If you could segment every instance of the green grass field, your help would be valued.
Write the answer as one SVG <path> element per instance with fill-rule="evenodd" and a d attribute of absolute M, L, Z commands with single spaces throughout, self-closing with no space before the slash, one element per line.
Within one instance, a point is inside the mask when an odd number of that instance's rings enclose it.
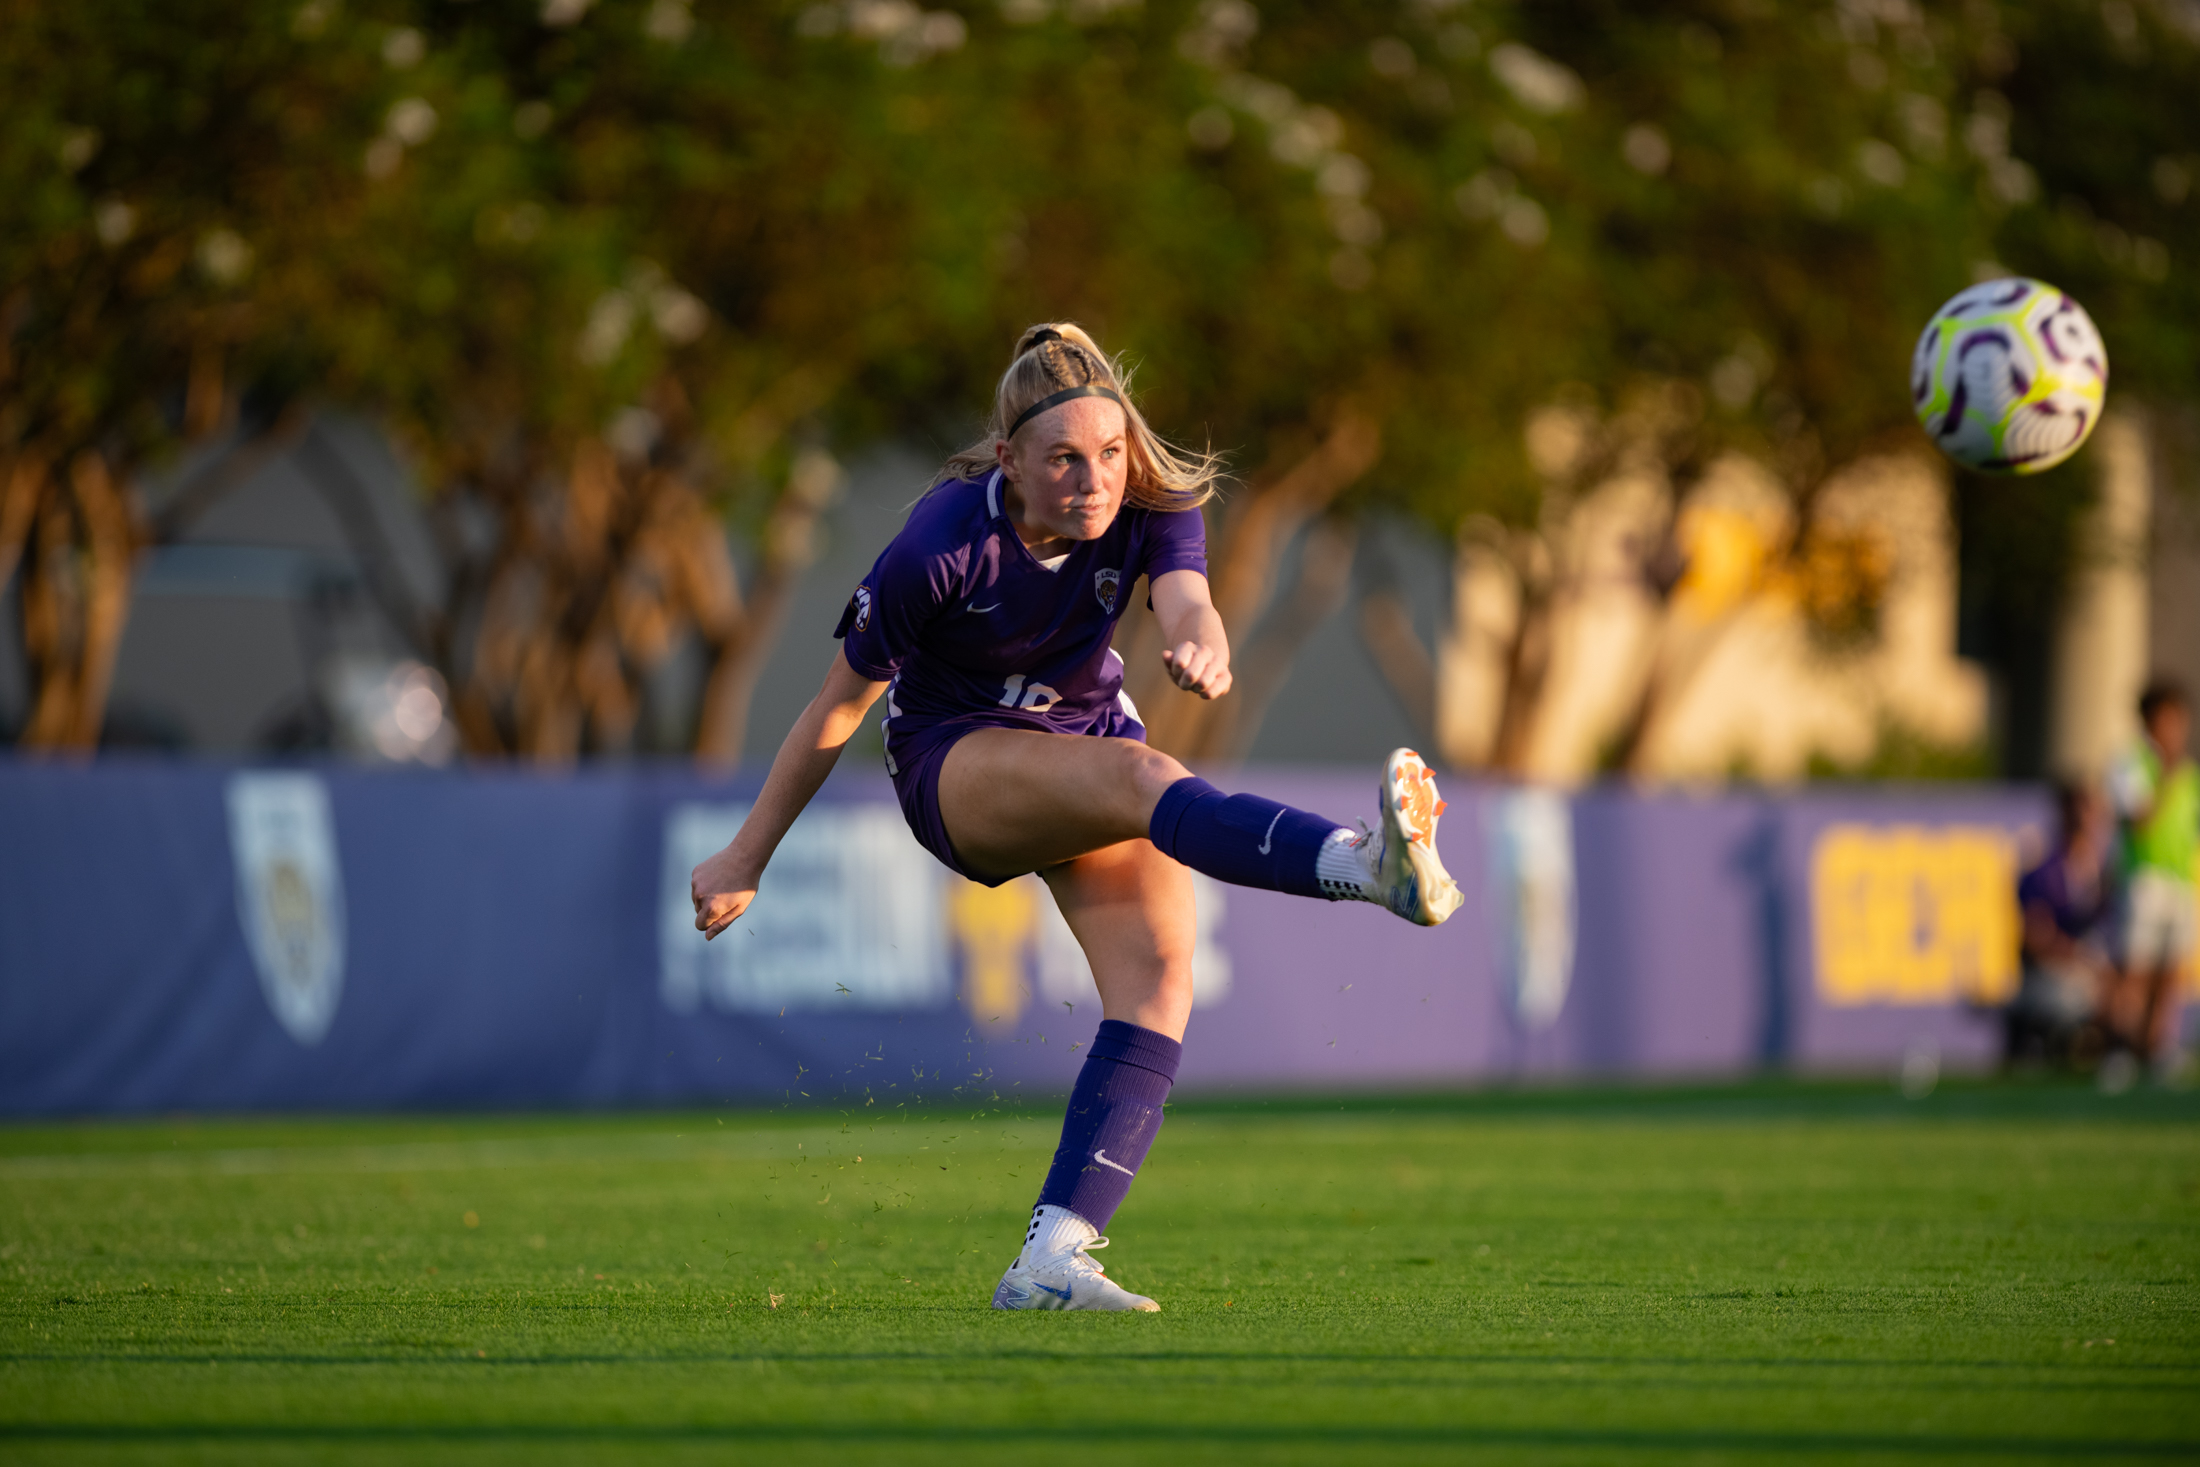
<path fill-rule="evenodd" d="M 1870 1086 L 1767 1086 L 1176 1108 L 1102 1259 L 1128 1285 L 1162 1300 L 1160 1316 L 1003 1315 L 984 1308 L 1052 1148 L 1051 1117 L 961 1111 L 899 1121 L 826 1113 L 193 1121 L 0 1128 L 0 1459 L 10 1462 L 463 1460 L 468 1462 L 759 1461 L 884 1463 L 1102 1461 L 1969 1462 L 2200 1459 L 2200 1102 L 2142 1093 L 2109 1101 L 2065 1085 L 1947 1087 L 1918 1103 Z"/>

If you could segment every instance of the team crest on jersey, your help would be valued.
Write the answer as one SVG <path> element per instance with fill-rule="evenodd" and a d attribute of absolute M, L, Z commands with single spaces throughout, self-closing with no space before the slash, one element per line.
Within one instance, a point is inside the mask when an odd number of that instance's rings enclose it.
<path fill-rule="evenodd" d="M 871 618 L 873 605 L 873 597 L 869 587 L 861 584 L 856 589 L 852 598 L 853 626 L 855 631 L 862 632 L 867 630 Z"/>
<path fill-rule="evenodd" d="M 1120 572 L 1114 569 L 1100 569 L 1095 574 L 1095 593 L 1106 613 L 1112 615 L 1116 610 L 1120 581 Z"/>

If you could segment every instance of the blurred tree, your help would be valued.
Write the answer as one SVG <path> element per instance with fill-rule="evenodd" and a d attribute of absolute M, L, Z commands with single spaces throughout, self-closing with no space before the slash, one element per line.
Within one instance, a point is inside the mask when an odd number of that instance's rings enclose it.
<path fill-rule="evenodd" d="M 1582 507 L 1618 475 L 1650 486 L 1626 568 L 1660 623 L 1614 758 L 1628 765 L 1733 608 L 1765 595 L 1799 599 L 1833 645 L 1870 632 L 1878 553 L 1816 510 L 1830 473 L 1879 450 L 1918 451 L 1902 371 L 1918 321 L 1995 256 L 2085 297 L 2116 344 L 2119 382 L 2189 398 L 2194 362 L 2186 252 L 2192 46 L 2172 9 L 2050 1 L 1940 8 L 1855 0 L 1799 12 L 1730 0 L 1650 5 L 1041 0 L 934 10 L 900 0 L 745 6 L 702 0 L 395 0 L 234 17 L 102 0 L 87 6 L 16 5 L 0 17 L 9 124 L 0 137 L 0 582 L 14 559 L 38 696 L 27 738 L 80 744 L 94 737 L 136 547 L 158 533 L 121 487 L 149 456 L 216 428 L 261 447 L 299 429 L 305 400 L 364 408 L 396 430 L 422 480 L 445 564 L 439 586 L 408 584 L 338 456 L 308 431 L 298 454 L 344 520 L 391 623 L 446 676 L 469 750 L 554 759 L 631 744 L 651 667 L 695 637 L 707 667 L 692 745 L 716 760 L 741 753 L 748 695 L 838 481 L 833 452 L 883 436 L 959 437 L 1025 323 L 1074 317 L 1141 364 L 1155 420 L 1230 451 L 1243 480 L 1211 513 L 1213 585 L 1240 647 L 1241 696 L 1215 705 L 1149 695 L 1155 741 L 1194 758 L 1242 754 L 1306 632 L 1345 597 L 1357 515 L 1403 511 L 1457 544 L 1468 578 L 1504 601 L 1501 694 L 1484 743 L 1447 752 L 1517 768 L 1543 709 L 1553 617 L 1586 582 Z M 1687 513 L 1711 467 L 1736 452 L 1768 465 L 1791 512 L 1765 542 L 1721 560 L 1719 615 L 1702 616 L 1713 517 Z M 1416 720 L 1440 722 L 1440 664 L 1379 585 L 1358 609 L 1371 650 Z M 1126 627 L 1135 694 L 1156 691 L 1152 630 Z M 2033 48 L 2090 57 L 2078 68 L 2027 67 Z M 727 547 L 727 524 L 755 549 L 746 586 Z"/>
<path fill-rule="evenodd" d="M 310 86 L 292 70 L 281 25 L 188 1 L 174 5 L 117 4 L 92 8 L 17 3 L 0 12 L 0 90 L 7 116 L 0 133 L 0 589 L 14 581 L 31 698 L 20 741 L 32 747 L 89 748 L 98 740 L 137 557 L 147 544 L 174 534 L 294 421 L 282 413 L 283 383 L 242 406 L 238 384 L 255 374 L 260 222 L 297 204 L 313 160 L 295 152 L 285 119 L 318 105 Z M 227 434 L 235 447 L 151 516 L 132 485 L 136 471 L 186 440 Z"/>
<path fill-rule="evenodd" d="M 1993 248 L 2011 270 L 2051 280 L 2085 303 L 2111 347 L 2111 412 L 2138 423 L 2153 450 L 2148 456 L 2165 490 L 2200 496 L 2200 459 L 2193 430 L 2200 402 L 2200 111 L 2190 102 L 2200 84 L 2200 22 L 2188 6 L 2030 0 L 1974 8 L 1958 134 L 1964 147 L 2010 175 L 2027 199 L 2002 220 Z M 2035 777 L 2050 773 L 2054 634 L 2067 583 L 2086 557 L 2103 553 L 2142 554 L 2145 547 L 2089 545 L 2080 517 L 2097 499 L 2096 466 L 2090 454 L 2024 482 L 1960 475 L 1956 498 L 1962 527 L 1967 648 L 1995 668 L 2003 691 L 2003 772 Z"/>
<path fill-rule="evenodd" d="M 1423 453 L 1469 455 L 1484 446 L 1472 427 L 1505 411 L 1485 393 L 1508 375 L 1443 341 L 1441 325 L 1402 283 L 1389 304 L 1369 290 L 1382 223 L 1365 199 L 1373 172 L 1347 147 L 1342 117 L 1247 67 L 1263 21 L 1250 5 L 1017 5 L 969 18 L 966 44 L 934 66 L 895 72 L 890 41 L 883 48 L 890 125 L 923 138 L 938 184 L 910 274 L 928 299 L 929 333 L 863 385 L 891 402 L 898 382 L 927 384 L 908 426 L 931 427 L 940 399 L 982 402 L 1014 331 L 1033 320 L 1077 318 L 1149 371 L 1143 384 L 1156 422 L 1228 449 L 1244 474 L 1211 515 L 1210 574 L 1225 619 L 1245 641 L 1240 675 L 1254 695 L 1211 705 L 1162 695 L 1154 629 L 1136 615 L 1121 639 L 1156 744 L 1196 758 L 1232 753 L 1257 728 L 1260 686 L 1275 684 L 1310 619 L 1301 610 L 1246 638 L 1276 596 L 1275 573 L 1287 546 L 1381 458 L 1387 422 L 1415 410 L 1444 432 L 1442 444 L 1409 439 Z M 815 7 L 804 13 L 823 45 L 864 46 L 874 6 Z M 1503 282 L 1464 287 L 1450 281 L 1448 310 L 1502 302 Z M 1349 15 L 1288 44 L 1329 43 L 1353 28 Z M 950 262 L 957 256 L 986 265 L 975 283 Z"/>
<path fill-rule="evenodd" d="M 800 40 L 784 14 L 735 10 L 700 28 L 684 6 L 382 6 L 359 12 L 312 0 L 241 29 L 193 11 L 25 6 L 8 13 L 10 221 L 0 368 L 8 491 L 0 503 L 0 584 L 29 543 L 19 592 L 35 695 L 26 741 L 84 745 L 96 739 L 137 549 L 182 524 L 259 456 L 234 453 L 150 517 L 127 484 L 133 471 L 184 439 L 235 425 L 240 383 L 253 383 L 251 424 L 295 448 L 357 549 L 368 589 L 402 639 L 444 673 L 468 749 L 556 760 L 630 741 L 646 673 L 688 631 L 702 636 L 710 669 L 694 746 L 719 760 L 739 754 L 747 694 L 839 478 L 817 415 L 860 362 L 878 360 L 907 278 L 893 266 L 914 195 L 875 109 L 851 108 L 850 60 Z M 423 482 L 444 565 L 440 585 L 411 584 L 345 461 L 298 411 L 272 411 L 296 397 L 366 410 L 394 429 Z M 721 526 L 725 514 L 751 526 L 758 572 L 745 598 Z"/>
<path fill-rule="evenodd" d="M 1658 493 L 1638 536 L 1634 573 L 1656 618 L 1637 694 L 1611 754 L 1620 769 L 1637 769 L 1657 722 L 1726 633 L 1766 596 L 1797 602 L 1830 651 L 1871 627 L 1884 574 L 1845 571 L 1887 561 L 1893 548 L 1851 543 L 1858 531 L 1826 523 L 1817 512 L 1830 475 L 1873 450 L 1923 448 L 1912 424 L 1905 368 L 1919 323 L 1985 259 L 1990 213 L 1979 206 L 1978 168 L 1948 148 L 1949 36 L 1909 6 L 1836 6 L 1811 14 L 1745 6 L 1593 4 L 1519 11 L 1523 39 L 1583 77 L 1581 105 L 1562 114 L 1567 177 L 1553 180 L 1555 237 L 1586 248 L 1601 363 L 1537 456 L 1549 487 L 1533 527 L 1493 536 L 1520 587 L 1514 665 L 1490 756 L 1501 767 L 1520 768 L 1549 651 L 1548 616 L 1591 568 L 1567 539 L 1582 523 L 1572 512 L 1581 495 L 1615 473 L 1633 473 Z M 1791 509 L 1755 529 L 1745 579 L 1713 596 L 1703 595 L 1701 527 L 1741 523 L 1684 512 L 1711 469 L 1733 452 L 1770 467 Z M 1527 103 L 1520 52 L 1491 52 L 1491 70 Z"/>
<path fill-rule="evenodd" d="M 1964 148 L 1987 163 L 1990 177 L 2004 172 L 2019 205 L 2001 219 L 1993 242 L 2009 267 L 2048 278 L 2083 301 L 2111 344 L 2117 393 L 2161 405 L 2193 396 L 2200 371 L 2200 110 L 2192 102 L 2200 81 L 2200 12 L 2177 4 L 2027 0 L 1966 11 L 1972 44 L 1965 58 L 1960 129 Z"/>
<path fill-rule="evenodd" d="M 1988 253 L 1976 162 L 1947 148 L 1948 74 L 1916 16 L 1890 26 L 1828 10 L 1816 24 L 1725 8 L 1294 5 L 1208 0 L 1179 6 L 1017 6 L 971 23 L 970 44 L 945 67 L 896 82 L 895 114 L 965 165 L 943 213 L 996 259 L 994 341 L 1029 319 L 1074 315 L 1154 367 L 1153 407 L 1163 423 L 1206 422 L 1246 471 L 1211 523 L 1215 595 L 1241 643 L 1242 696 L 1211 706 L 1161 696 L 1150 627 L 1134 619 L 1125 646 L 1156 743 L 1192 758 L 1242 754 L 1298 643 L 1342 593 L 1351 535 L 1340 523 L 1318 529 L 1294 586 L 1276 585 L 1286 546 L 1322 518 L 1384 506 L 1415 513 L 1512 589 L 1503 708 L 1486 759 L 1517 768 L 1537 716 L 1553 616 L 1586 569 L 1568 540 L 1580 498 L 1624 465 L 1659 479 L 1666 507 L 1638 545 L 1636 575 L 1661 606 L 1685 578 L 1677 507 L 1722 452 L 1752 452 L 1774 465 L 1798 512 L 1783 544 L 1767 547 L 1761 589 L 1787 595 L 1812 566 L 1858 563 L 1810 513 L 1826 474 L 1875 444 L 1914 443 L 1901 368 L 1918 322 Z M 1434 718 L 1436 662 L 1380 591 L 1360 618 L 1406 706 Z M 1623 748 L 1633 748 L 1700 648 L 1650 677 Z M 812 7 L 820 33 L 848 34 L 858 8 Z M 1842 595 L 1813 594 L 1830 627 L 1857 621 Z M 962 364 L 971 398 L 995 359 Z M 1839 582 L 1868 599 L 1870 576 Z"/>
<path fill-rule="evenodd" d="M 417 29 L 370 21 L 329 24 L 321 44 L 340 49 L 354 32 L 413 37 L 398 76 L 380 87 L 383 127 L 362 150 L 366 185 L 351 211 L 323 215 L 288 312 L 322 355 L 330 392 L 379 412 L 413 450 L 446 566 L 440 595 L 425 601 L 404 584 L 334 456 L 319 460 L 324 483 L 347 500 L 372 584 L 394 620 L 448 679 L 468 749 L 557 761 L 631 745 L 648 672 L 688 633 L 703 638 L 711 665 L 693 747 L 713 760 L 739 755 L 747 694 L 838 474 L 831 457 L 788 439 L 818 407 L 849 344 L 801 323 L 757 320 L 755 307 L 791 283 L 757 247 L 796 246 L 797 208 L 777 213 L 788 234 L 757 231 L 758 201 L 790 193 L 830 136 L 775 105 L 827 110 L 832 88 L 785 69 L 792 38 L 780 17 L 733 15 L 725 27 L 697 28 L 684 7 L 422 8 Z M 730 511 L 760 521 L 758 577 L 744 598 L 719 516 Z M 749 226 L 739 241 L 712 229 L 730 204 Z M 827 250 L 801 262 L 829 279 L 835 262 Z M 847 148 L 853 167 L 879 168 L 876 152 Z M 842 218 L 859 240 L 879 221 Z"/>
<path fill-rule="evenodd" d="M 1240 104 L 1210 136 L 1271 118 L 1274 157 L 1307 159 L 1334 242 L 1328 310 L 1317 279 L 1261 295 L 1318 315 L 1326 358 L 1317 365 L 1268 348 L 1248 359 L 1371 407 L 1384 450 L 1346 507 L 1401 506 L 1459 541 L 1469 572 L 1498 585 L 1502 675 L 1486 742 L 1452 745 L 1452 756 L 1520 769 L 1543 711 L 1554 615 L 1612 569 L 1588 553 L 1590 491 L 1625 479 L 1654 493 L 1637 514 L 1630 568 L 1655 626 L 1613 760 L 1634 768 L 1656 724 L 1727 630 L 1768 597 L 1799 606 L 1830 656 L 1870 646 L 1894 548 L 1878 528 L 1822 513 L 1823 489 L 1840 469 L 1879 453 L 1921 454 L 1902 371 L 1921 320 L 1971 278 L 2012 269 L 2044 275 L 2094 300 L 2118 350 L 2119 391 L 2192 393 L 2195 314 L 2163 291 L 2174 228 L 2163 216 L 2193 153 L 2191 22 L 2179 9 L 2040 1 L 2015 7 L 1845 3 L 1805 12 L 1744 4 L 1603 5 L 1199 6 L 1183 49 L 1216 67 L 1216 95 Z M 1768 466 L 1790 506 L 1749 553 L 1750 575 L 1706 603 L 1697 486 L 1734 453 Z M 1434 707 L 1434 667 L 1378 592 L 1361 616 L 1372 651 L 1409 709 Z M 1225 357 L 1246 329 L 1214 323 L 1203 338 Z M 2027 116 L 2056 141 L 2026 163 Z M 2056 60 L 2023 73 L 2028 30 Z M 2074 242 L 2084 262 L 2040 248 L 2043 231 Z M 2035 559 L 2070 552 L 2045 520 Z M 2082 462 L 2049 498 L 2082 500 Z M 1284 607 L 1274 619 L 1287 640 L 1306 619 Z M 2088 168 L 2076 204 L 2055 181 Z M 1244 733 L 1201 749 L 1241 751 Z M 1332 554 L 1309 556 L 1318 586 Z"/>
<path fill-rule="evenodd" d="M 1507 320 L 1491 337 L 1517 347 L 1496 367 L 1512 380 L 1479 391 L 1503 410 L 1477 436 L 1521 445 L 1502 482 L 1431 432 L 1409 479 L 1379 472 L 1369 489 L 1457 535 L 1470 571 L 1498 584 L 1499 702 L 1477 741 L 1449 740 L 1452 758 L 1523 769 L 1543 710 L 1557 615 L 1613 569 L 1590 554 L 1588 495 L 1617 480 L 1636 484 L 1631 573 L 1654 620 L 1635 706 L 1618 735 L 1616 763 L 1633 767 L 1658 716 L 1745 608 L 1760 596 L 1797 597 L 1826 629 L 1854 622 L 1874 578 L 1845 577 L 1835 595 L 1811 567 L 1855 560 L 1814 513 L 1828 474 L 1873 449 L 1915 442 L 1902 368 L 1919 323 L 1984 257 L 1988 218 L 1976 203 L 1976 166 L 1946 148 L 1948 70 L 1923 18 L 1901 7 L 1829 9 L 1804 20 L 1790 10 L 1717 5 L 1586 5 L 1426 7 L 1390 34 L 1297 51 L 1366 57 L 1360 88 L 1388 75 L 1441 140 L 1377 154 L 1376 178 L 1411 189 L 1399 226 L 1443 233 L 1430 250 L 1476 278 L 1498 277 Z M 1711 613 L 1690 588 L 1692 518 L 1680 512 L 1721 457 L 1736 452 L 1766 463 L 1793 507 L 1753 555 L 1751 577 Z M 1428 314 L 1471 338 L 1482 303 L 1452 290 Z M 1387 121 L 1365 102 L 1349 111 L 1352 128 Z M 1370 293 L 1383 290 L 1391 264 L 1386 253 Z"/>

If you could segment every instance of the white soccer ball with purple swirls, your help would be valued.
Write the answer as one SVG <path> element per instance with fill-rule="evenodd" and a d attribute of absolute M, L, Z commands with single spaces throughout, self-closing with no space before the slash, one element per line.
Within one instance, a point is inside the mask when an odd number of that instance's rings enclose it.
<path fill-rule="evenodd" d="M 2024 474 L 2040 472 L 2066 460 L 2087 440 L 2101 416 L 2108 376 L 2106 345 L 2083 307 L 2055 287 L 2034 279 L 2006 278 L 1975 285 L 1956 295 L 1933 316 L 1917 344 L 1911 376 L 1914 408 L 1925 431 L 1942 451 L 1963 466 L 1989 472 Z"/>

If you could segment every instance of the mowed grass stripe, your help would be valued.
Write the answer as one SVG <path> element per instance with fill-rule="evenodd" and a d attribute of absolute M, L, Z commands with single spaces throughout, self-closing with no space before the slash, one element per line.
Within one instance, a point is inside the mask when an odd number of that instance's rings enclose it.
<path fill-rule="evenodd" d="M 2200 1438 L 2159 1441 L 1873 1434 L 1852 1432 L 1792 1433 L 1705 1430 L 1647 1431 L 1356 1426 L 1338 1427 L 1181 1426 L 1156 1428 L 1134 1422 L 1109 1428 L 1092 1446 L 1102 1450 L 1127 1443 L 1321 1446 L 1606 1448 L 1630 1451 L 1741 1453 L 1771 1457 L 1797 1453 L 1912 1455 L 1923 1453 L 2009 1458 L 2180 1460 L 2200 1449 Z M 365 1444 L 410 1447 L 428 1443 L 598 1443 L 629 1446 L 687 1443 L 885 1444 L 938 1447 L 996 1446 L 1061 1451 L 1063 1438 L 1055 1427 L 995 1428 L 929 1427 L 918 1433 L 903 1427 L 635 1426 L 566 1428 L 518 1426 L 481 1427 L 232 1427 L 198 1428 L 58 1427 L 0 1428 L 0 1439 L 20 1442 Z"/>
<path fill-rule="evenodd" d="M 753 1160 L 804 1150 L 826 1157 L 863 1148 L 881 1154 L 924 1149 L 934 1129 L 908 1122 L 856 1131 L 816 1125 L 756 1134 L 645 1133 L 612 1137 L 578 1136 L 333 1146 L 296 1146 L 0 1156 L 0 1185 L 38 1180 L 330 1172 L 385 1173 L 467 1171 L 596 1163 L 689 1162 L 715 1158 Z M 1052 1143 L 1055 1127 L 1035 1120 L 987 1127 L 983 1135 L 995 1144 L 1020 1150 Z M 980 1131 L 975 1121 L 960 1128 L 965 1138 Z"/>
<path fill-rule="evenodd" d="M 1766 1460 L 1793 1453 L 1928 1461 L 2193 1455 L 2200 1386 L 2200 1129 L 2072 1100 L 2073 1113 L 1868 1114 L 1662 1115 L 1621 1100 L 1601 1111 L 1526 1115 L 1443 1107 L 1183 1111 L 1172 1117 L 1102 1260 L 1166 1309 L 1155 1317 L 1007 1316 L 983 1308 L 1047 1162 L 1052 1124 L 1021 1115 L 565 1117 L 42 1127 L 0 1132 L 0 1431 L 8 1456 L 83 1460 L 297 1451 L 357 1461 L 394 1446 L 475 1461 L 510 1453 L 652 1456 L 750 1441 L 776 1459 L 1025 1460 L 1035 1444 L 1099 1441 L 1124 1460 L 1253 1452 L 1263 1459 Z"/>

